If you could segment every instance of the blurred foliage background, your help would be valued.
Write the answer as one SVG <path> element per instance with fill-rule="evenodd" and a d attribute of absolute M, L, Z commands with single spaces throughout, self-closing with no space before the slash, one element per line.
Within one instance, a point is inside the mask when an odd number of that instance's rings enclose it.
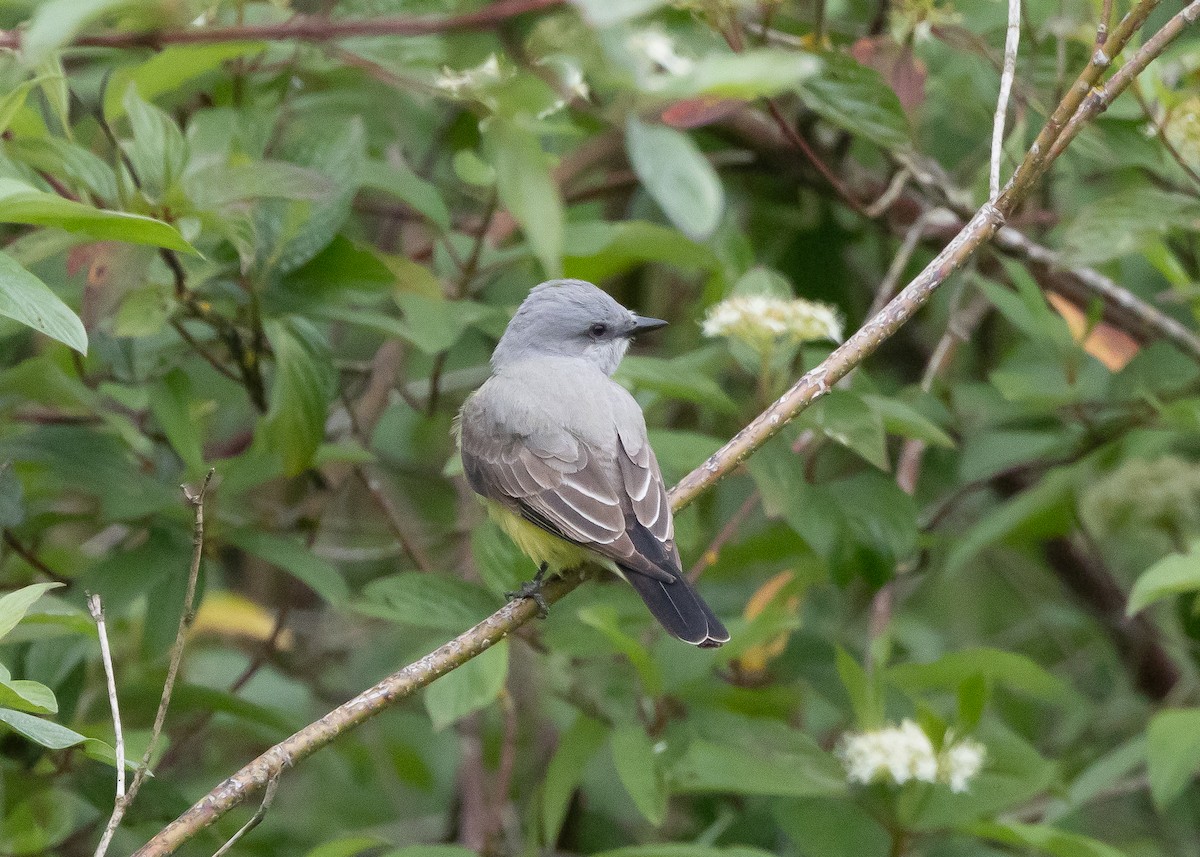
<path fill-rule="evenodd" d="M 256 753 L 492 612 L 533 569 L 486 520 L 461 479 L 449 425 L 465 396 L 487 376 L 489 350 L 529 287 L 553 275 L 586 278 L 672 327 L 639 345 L 617 374 L 642 403 L 668 481 L 697 466 L 834 343 L 926 262 L 984 197 L 1007 4 L 926 0 L 509 0 L 487 8 L 432 0 L 3 0 L 0 84 L 0 582 L 0 854 L 91 854 L 113 806 L 113 727 L 88 592 L 103 597 L 130 760 L 141 758 L 161 694 L 192 558 L 192 511 L 177 488 L 214 470 L 198 603 L 154 771 L 109 851 L 126 855 Z M 984 251 L 864 366 L 676 520 L 684 562 L 734 634 L 726 648 L 701 652 L 664 637 L 626 586 L 590 582 L 519 634 L 287 773 L 263 822 L 236 851 L 310 856 L 602 853 L 624 857 L 1051 854 L 1060 857 L 1200 854 L 1198 643 L 1200 636 L 1200 348 L 1195 347 L 1200 201 L 1200 39 L 1188 32 L 1080 138 L 1010 224 L 1026 242 Z M 1107 1 L 1027 0 L 1003 166 L 1006 175 L 1090 55 Z M 984 768 L 960 791 L 943 782 L 846 781 L 844 735 L 915 721 L 936 751 L 968 738 L 985 748 Z M 1174 334 L 1090 290 L 1097 277 L 1177 324 Z M 183 849 L 211 854 L 247 817 L 235 812 Z M 772 307 L 808 325 L 762 328 Z"/>

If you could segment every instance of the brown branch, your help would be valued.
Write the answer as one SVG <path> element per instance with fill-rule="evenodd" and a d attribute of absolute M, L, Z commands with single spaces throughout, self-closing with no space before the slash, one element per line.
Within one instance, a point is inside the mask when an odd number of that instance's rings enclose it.
<path fill-rule="evenodd" d="M 146 750 L 126 793 L 118 799 L 95 852 L 95 857 L 103 857 L 126 812 L 132 804 L 150 771 L 150 765 L 165 723 L 165 719 L 185 647 L 187 630 L 191 622 L 204 542 L 204 504 L 207 491 L 215 471 L 210 469 L 195 494 L 185 485 L 181 487 L 187 501 L 194 509 L 193 538 L 193 550 L 179 624 L 169 657 L 168 670 Z M 118 759 L 118 765 L 124 765 L 124 759 Z"/>
<path fill-rule="evenodd" d="M 148 47 L 157 49 L 168 45 L 247 41 L 293 41 L 322 42 L 362 36 L 415 36 L 449 32 L 490 29 L 520 15 L 565 6 L 567 0 L 500 0 L 479 10 L 452 16 L 400 16 L 361 20 L 298 15 L 282 23 L 251 25 L 236 25 L 167 29 L 155 31 L 106 33 L 79 36 L 71 46 L 121 48 Z M 0 31 L 0 48 L 20 50 L 21 34 L 19 30 Z"/>

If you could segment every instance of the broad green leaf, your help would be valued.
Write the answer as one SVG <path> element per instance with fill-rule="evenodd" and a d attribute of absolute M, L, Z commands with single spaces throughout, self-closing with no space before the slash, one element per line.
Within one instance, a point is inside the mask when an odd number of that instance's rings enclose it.
<path fill-rule="evenodd" d="M 1061 242 L 1064 247 L 1064 261 L 1078 265 L 1100 264 L 1134 252 L 1174 230 L 1194 231 L 1200 221 L 1200 203 L 1193 197 L 1158 188 L 1151 183 L 1143 182 L 1130 185 L 1121 191 L 1077 208 L 1063 230 Z"/>
<path fill-rule="evenodd" d="M 1126 614 L 1133 615 L 1156 601 L 1186 593 L 1200 591 L 1200 544 L 1196 544 L 1187 554 L 1173 553 L 1155 563 L 1138 577 L 1130 594 Z"/>
<path fill-rule="evenodd" d="M 297 318 L 268 321 L 264 328 L 275 358 L 275 367 L 270 391 L 269 408 L 262 427 L 264 441 L 269 448 L 282 454 L 285 475 L 296 475 L 310 466 L 323 438 L 328 404 L 332 395 L 335 378 L 324 337 L 309 321 Z"/>
<path fill-rule="evenodd" d="M 600 748 L 608 734 L 610 728 L 602 722 L 581 714 L 576 719 L 572 726 L 561 734 L 557 748 L 548 766 L 542 785 L 540 807 L 541 843 L 556 843 L 572 796 L 582 779 L 585 766 Z"/>
<path fill-rule="evenodd" d="M 58 705 L 54 693 L 45 685 L 35 680 L 0 680 L 0 707 L 36 714 L 54 714 L 58 712 Z"/>
<path fill-rule="evenodd" d="M 1152 797 L 1157 808 L 1164 812 L 1174 800 L 1179 797 L 1200 769 L 1200 708 L 1163 710 L 1153 716 L 1147 730 L 1146 756 Z"/>
<path fill-rule="evenodd" d="M 796 849 L 805 857 L 885 857 L 890 853 L 891 836 L 867 811 L 850 800 L 817 796 L 777 802 L 773 808 L 773 815 Z"/>
<path fill-rule="evenodd" d="M 880 728 L 883 724 L 883 718 L 881 693 L 869 673 L 843 647 L 837 646 L 835 659 L 838 675 L 851 703 L 855 716 L 856 724 L 863 729 Z"/>
<path fill-rule="evenodd" d="M 1029 824 L 1014 822 L 985 822 L 969 825 L 965 831 L 975 836 L 996 841 L 1012 846 L 1034 849 L 1054 857 L 1124 857 L 1123 853 L 1110 845 L 1084 835 L 1066 831 L 1044 824 Z"/>
<path fill-rule="evenodd" d="M 171 116 L 139 96 L 136 86 L 129 84 L 122 102 L 133 132 L 133 140 L 124 147 L 136 173 L 141 193 L 153 202 L 164 204 L 174 204 L 182 190 L 181 183 L 189 158 L 189 148 L 180 128 Z"/>
<path fill-rule="evenodd" d="M 363 187 L 379 190 L 396 197 L 443 230 L 449 230 L 451 226 L 450 214 L 438 187 L 416 175 L 404 162 L 386 164 L 378 161 L 367 161 L 362 167 L 360 181 Z"/>
<path fill-rule="evenodd" d="M 479 622 L 497 608 L 497 599 L 476 584 L 442 574 L 411 572 L 406 572 L 373 580 L 363 591 L 364 599 L 355 604 L 356 609 L 363 613 L 403 624 L 457 633 Z"/>
<path fill-rule="evenodd" d="M 509 122 L 494 119 L 484 133 L 496 174 L 497 187 L 501 201 L 521 226 L 532 251 L 549 278 L 561 274 L 563 250 L 563 206 L 557 186 L 550 174 L 541 145 L 535 135 Z"/>
<path fill-rule="evenodd" d="M 876 467 L 886 471 L 890 466 L 882 417 L 879 413 L 855 393 L 841 390 L 832 390 L 813 411 L 813 416 L 827 437 L 851 450 Z"/>
<path fill-rule="evenodd" d="M 615 377 L 635 390 L 644 389 L 659 393 L 670 398 L 693 402 L 716 411 L 732 414 L 738 412 L 738 407 L 708 370 L 684 357 L 673 359 L 643 356 L 628 356 L 622 361 Z"/>
<path fill-rule="evenodd" d="M 3 823 L 0 827 L 0 849 L 7 855 L 21 857 L 64 852 L 62 846 L 70 839 L 98 822 L 103 823 L 99 810 L 81 794 L 79 790 L 45 785 L 45 780 L 33 782 L 8 797 Z"/>
<path fill-rule="evenodd" d="M 693 843 L 675 843 L 666 842 L 631 846 L 595 853 L 590 857 L 770 857 L 770 852 L 747 846 L 734 846 L 722 847 Z"/>
<path fill-rule="evenodd" d="M 625 128 L 626 149 L 632 166 L 640 181 L 675 226 L 689 238 L 699 241 L 709 238 L 716 229 L 724 210 L 724 189 L 715 170 L 689 136 L 665 125 L 644 123 L 631 114 Z"/>
<path fill-rule="evenodd" d="M 672 791 L 691 793 L 728 792 L 756 795 L 799 797 L 840 794 L 847 788 L 841 765 L 814 745 L 803 755 L 780 751 L 765 745 L 756 750 L 743 746 L 716 742 L 708 739 L 700 739 L 690 742 L 684 754 L 667 772 Z"/>
<path fill-rule="evenodd" d="M 14 319 L 68 346 L 82 354 L 87 354 L 88 338 L 81 320 L 48 286 L 6 254 L 0 252 L 0 315 Z"/>
<path fill-rule="evenodd" d="M 1026 656 L 1013 652 L 990 648 L 979 647 L 949 653 L 930 663 L 903 663 L 890 667 L 885 674 L 888 680 L 912 693 L 920 693 L 933 689 L 956 691 L 963 682 L 979 674 L 990 682 L 1004 684 L 1012 690 L 1043 700 L 1057 702 L 1069 702 L 1078 696 L 1071 687 Z"/>
<path fill-rule="evenodd" d="M 1098 798 L 1102 798 L 1105 791 L 1145 764 L 1147 757 L 1147 737 L 1140 733 L 1115 749 L 1093 762 L 1071 782 L 1061 812 L 1053 809 L 1047 815 L 1047 820 L 1053 821 L 1056 816 L 1070 812 Z"/>
<path fill-rule="evenodd" d="M 166 248 L 186 252 L 196 252 L 173 226 L 155 219 L 135 214 L 100 209 L 41 191 L 23 182 L 9 178 L 0 178 L 0 222 L 18 223 L 42 226 L 51 226 L 102 240 L 114 240 Z"/>
<path fill-rule="evenodd" d="M 792 452 L 785 436 L 770 441 L 756 452 L 747 462 L 747 467 L 763 498 L 763 508 L 768 516 L 782 519 L 819 555 L 827 558 L 832 556 L 844 523 L 838 506 L 825 487 L 810 484 L 805 477 L 802 459 Z"/>
<path fill-rule="evenodd" d="M 893 397 L 865 394 L 860 397 L 877 412 L 882 420 L 884 429 L 888 434 L 921 441 L 933 446 L 945 448 L 954 448 L 955 442 L 948 434 L 913 407 Z"/>
<path fill-rule="evenodd" d="M 32 584 L 0 596 L 0 640 L 9 633 L 25 615 L 33 604 L 39 600 L 46 591 L 64 585 L 60 583 L 38 583 Z"/>
<path fill-rule="evenodd" d="M 821 60 L 809 54 L 775 49 L 750 49 L 736 54 L 710 53 L 697 60 L 687 74 L 669 77 L 651 90 L 655 93 L 674 98 L 684 98 L 704 95 L 725 98 L 750 100 L 791 90 L 819 76 L 822 66 Z"/>
<path fill-rule="evenodd" d="M 486 305 L 469 301 L 451 301 L 441 298 L 430 298 L 416 292 L 402 292 L 395 295 L 396 302 L 405 314 L 401 322 L 402 336 L 426 354 L 433 355 L 453 347 L 469 328 L 494 315 L 496 311 Z"/>
<path fill-rule="evenodd" d="M 313 553 L 300 540 L 287 536 L 271 534 L 255 529 L 241 529 L 225 533 L 225 540 L 273 565 L 304 583 L 329 603 L 336 606 L 345 602 L 349 596 L 348 586 L 336 566 Z"/>
<path fill-rule="evenodd" d="M 24 737 L 50 750 L 59 750 L 94 740 L 56 723 L 26 713 L 5 708 L 0 708 L 0 721 Z"/>
<path fill-rule="evenodd" d="M 114 72 L 105 91 L 104 113 L 111 123 L 125 115 L 124 97 L 130 85 L 134 85 L 139 96 L 146 101 L 152 101 L 160 95 L 176 93 L 187 83 L 205 74 L 219 69 L 229 60 L 261 52 L 265 46 L 260 42 L 219 42 L 214 44 L 170 45 L 156 52 L 148 59 L 136 65 L 123 67 Z"/>
<path fill-rule="evenodd" d="M 653 825 L 660 826 L 665 818 L 667 796 L 664 779 L 659 769 L 653 744 L 640 724 L 635 723 L 616 727 L 611 736 L 611 748 L 614 765 L 622 784 L 643 816 Z"/>
<path fill-rule="evenodd" d="M 435 730 L 440 730 L 493 702 L 504 687 L 508 669 L 508 640 L 502 639 L 492 647 L 455 669 L 436 679 L 426 690 L 424 700 Z"/>
<path fill-rule="evenodd" d="M 24 105 L 26 98 L 31 90 L 41 83 L 41 78 L 33 78 L 14 87 L 0 97 L 0 134 L 7 130 L 15 115 Z"/>
<path fill-rule="evenodd" d="M 188 174 L 185 183 L 189 197 L 197 208 L 215 210 L 237 203 L 260 198 L 271 198 L 295 200 L 317 200 L 332 194 L 335 188 L 329 178 L 314 170 L 283 161 L 259 160 L 245 163 L 208 165 Z"/>
<path fill-rule="evenodd" d="M 805 104 L 828 121 L 885 148 L 901 148 L 909 145 L 910 133 L 907 119 L 895 93 L 876 71 L 839 52 L 827 52 L 821 55 L 822 65 L 819 73 L 807 78 L 801 86 L 801 96 Z"/>
<path fill-rule="evenodd" d="M 691 240 L 672 227 L 638 220 L 617 222 L 593 221 L 566 224 L 564 275 L 594 282 L 599 282 L 648 262 L 657 262 L 686 270 L 709 270 L 719 265 L 716 257 L 709 245 Z"/>

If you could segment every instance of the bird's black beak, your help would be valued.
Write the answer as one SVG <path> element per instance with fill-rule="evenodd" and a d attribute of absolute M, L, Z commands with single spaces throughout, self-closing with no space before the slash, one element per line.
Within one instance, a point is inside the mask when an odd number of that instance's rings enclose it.
<path fill-rule="evenodd" d="M 667 326 L 668 322 L 660 319 L 638 316 L 636 316 L 635 323 L 633 328 L 628 334 L 630 337 L 656 330 Z"/>

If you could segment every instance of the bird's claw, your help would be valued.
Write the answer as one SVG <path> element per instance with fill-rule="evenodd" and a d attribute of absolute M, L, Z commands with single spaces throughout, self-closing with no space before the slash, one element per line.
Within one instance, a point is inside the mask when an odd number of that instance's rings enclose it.
<path fill-rule="evenodd" d="M 533 579 L 522 584 L 518 590 L 504 593 L 509 600 L 515 600 L 523 598 L 528 598 L 534 601 L 538 608 L 538 619 L 545 619 L 549 613 L 549 607 L 542 593 L 547 566 L 544 562 Z"/>

